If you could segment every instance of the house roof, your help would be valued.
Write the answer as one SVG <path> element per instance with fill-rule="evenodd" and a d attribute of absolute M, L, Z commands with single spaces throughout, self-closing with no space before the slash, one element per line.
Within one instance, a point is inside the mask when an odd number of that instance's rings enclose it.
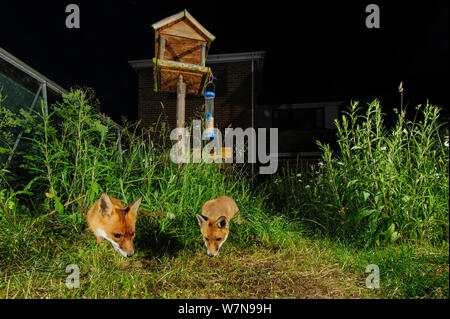
<path fill-rule="evenodd" d="M 256 68 L 262 68 L 264 60 L 265 55 L 265 51 L 252 51 L 250 52 L 230 53 L 222 54 L 218 54 L 208 55 L 206 62 L 206 64 L 213 64 L 226 63 L 239 62 L 252 61 L 252 58 L 256 63 Z M 152 59 L 142 59 L 140 60 L 132 60 L 128 62 L 131 67 L 136 70 L 144 68 L 153 68 L 153 63 Z"/>
<path fill-rule="evenodd" d="M 212 34 L 197 21 L 185 8 L 184 10 L 178 13 L 161 20 L 153 24 L 152 23 L 152 27 L 155 31 L 160 29 L 169 24 L 172 24 L 178 21 L 184 20 L 185 19 L 189 21 L 197 30 L 198 31 L 204 35 L 210 42 L 215 40 L 215 36 Z"/>

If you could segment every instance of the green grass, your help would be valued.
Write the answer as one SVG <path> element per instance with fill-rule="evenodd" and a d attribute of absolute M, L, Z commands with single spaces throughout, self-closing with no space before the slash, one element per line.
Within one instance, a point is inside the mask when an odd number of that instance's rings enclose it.
<path fill-rule="evenodd" d="M 196 241 L 186 248 L 171 244 L 167 241 L 159 242 L 143 233 L 138 233 L 136 240 L 136 255 L 132 258 L 123 258 L 108 244 L 97 244 L 93 235 L 85 229 L 75 230 L 69 225 L 61 225 L 56 216 L 37 219 L 23 218 L 18 219 L 17 227 L 21 230 L 13 236 L 3 233 L 1 237 L 0 253 L 9 256 L 0 260 L 0 298 L 7 298 L 448 298 L 448 247 L 418 246 L 391 246 L 379 249 L 363 249 L 322 239 L 311 239 L 299 237 L 294 241 L 287 241 L 282 245 L 267 245 L 257 241 L 247 244 L 241 244 L 234 224 L 230 225 L 234 236 L 228 240 L 217 257 L 211 258 L 206 255 L 199 232 Z M 365 285 L 367 264 L 377 264 L 380 269 L 380 289 L 368 289 Z M 80 289 L 68 289 L 65 284 L 68 275 L 65 271 L 68 264 L 76 264 L 80 269 Z M 138 223 L 145 224 L 147 217 L 142 217 Z"/>
<path fill-rule="evenodd" d="M 20 116 L 1 111 L 9 120 L 0 122 L 5 133 L 10 125 L 22 127 L 27 147 L 16 152 L 12 167 L 1 167 L 0 216 L 0 297 L 5 298 L 448 298 L 448 151 L 439 121 L 439 109 L 432 106 L 422 107 L 420 117 L 409 122 L 401 111 L 396 128 L 390 131 L 383 126 L 381 109 L 377 100 L 361 111 L 355 103 L 341 122 L 336 122 L 341 153 L 333 154 L 327 145 L 321 145 L 324 152 L 321 164 L 304 171 L 284 169 L 267 181 L 253 186 L 239 165 L 227 170 L 220 164 L 185 164 L 180 167 L 169 160 L 169 129 L 163 120 L 149 130 L 128 123 L 119 140 L 115 128 L 97 114 L 98 104 L 90 91 L 74 90 L 46 116 L 43 111 L 33 112 L 22 110 Z M 108 244 L 97 244 L 93 235 L 87 230 L 84 214 L 103 191 L 127 204 L 142 196 L 141 208 L 146 211 L 171 212 L 176 218 L 140 216 L 137 223 L 136 255 L 125 260 Z M 236 200 L 245 223 L 231 223 L 231 234 L 217 257 L 207 258 L 195 217 L 205 201 L 225 194 Z M 68 264 L 77 264 L 81 271 L 81 287 L 69 290 L 65 284 Z M 366 267 L 375 263 L 380 269 L 380 289 L 366 288 Z M 11 137 L 7 133 L 2 140 L 2 157 L 11 151 Z"/>

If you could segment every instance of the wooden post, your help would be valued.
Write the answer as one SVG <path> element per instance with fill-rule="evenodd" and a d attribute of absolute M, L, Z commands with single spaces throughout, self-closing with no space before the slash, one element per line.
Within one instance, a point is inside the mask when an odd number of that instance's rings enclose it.
<path fill-rule="evenodd" d="M 205 66 L 206 54 L 206 47 L 205 43 L 202 43 L 201 48 L 201 61 L 200 65 L 204 67 Z"/>
<path fill-rule="evenodd" d="M 177 128 L 184 128 L 185 126 L 185 103 L 186 87 L 186 83 L 183 82 L 183 77 L 180 73 L 178 80 L 177 87 L 177 104 L 176 108 L 177 120 Z"/>
<path fill-rule="evenodd" d="M 180 73 L 178 80 L 177 87 L 177 99 L 176 112 L 177 124 L 177 128 L 184 130 L 185 126 L 185 103 L 186 87 L 186 83 L 183 82 L 183 77 Z M 183 155 L 185 151 L 184 147 L 184 143 L 182 143 L 182 146 L 179 151 L 178 155 L 181 156 Z M 181 137 L 179 137 L 179 140 L 181 140 Z"/>
<path fill-rule="evenodd" d="M 161 34 L 159 44 L 159 59 L 164 59 L 165 47 L 165 43 L 166 41 L 165 36 L 164 38 Z"/>

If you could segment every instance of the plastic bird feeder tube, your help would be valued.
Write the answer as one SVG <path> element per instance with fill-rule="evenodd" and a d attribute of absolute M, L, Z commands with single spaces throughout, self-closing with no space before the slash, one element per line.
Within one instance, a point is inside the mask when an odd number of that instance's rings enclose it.
<path fill-rule="evenodd" d="M 206 110 L 205 119 L 205 131 L 204 136 L 206 139 L 213 140 L 215 135 L 214 132 L 214 105 L 215 93 L 212 91 L 205 91 L 204 95 L 205 99 L 205 112 Z"/>

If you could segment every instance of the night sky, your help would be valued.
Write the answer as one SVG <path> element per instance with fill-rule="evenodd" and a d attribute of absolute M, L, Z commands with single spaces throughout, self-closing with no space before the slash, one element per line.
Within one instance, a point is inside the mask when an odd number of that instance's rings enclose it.
<path fill-rule="evenodd" d="M 129 60 L 154 58 L 154 34 L 151 24 L 186 8 L 203 26 L 216 36 L 209 54 L 266 50 L 263 79 L 263 89 L 258 99 L 259 104 L 275 104 L 380 98 L 387 110 L 398 105 L 398 85 L 403 80 L 405 89 L 405 101 L 414 106 L 427 100 L 448 108 L 449 1 L 443 1 L 302 1 L 258 1 L 254 2 L 232 1 L 201 1 L 191 6 L 192 0 L 178 3 L 171 1 L 2 1 L 0 9 L 0 46 L 66 89 L 74 85 L 89 86 L 95 90 L 103 111 L 119 121 L 122 114 L 133 120 L 137 119 L 137 75 L 128 64 Z M 66 6 L 71 3 L 79 4 L 81 16 L 81 29 L 66 29 Z M 371 3 L 379 4 L 381 16 L 381 29 L 366 29 L 366 6 Z"/>

